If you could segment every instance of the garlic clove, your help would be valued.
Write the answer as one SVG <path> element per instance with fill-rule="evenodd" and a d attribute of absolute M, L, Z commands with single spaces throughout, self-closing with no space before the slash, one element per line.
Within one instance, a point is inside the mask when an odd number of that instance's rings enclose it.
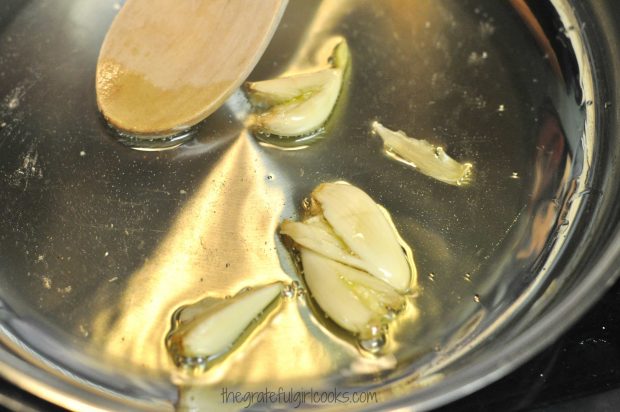
<path fill-rule="evenodd" d="M 362 301 L 376 313 L 382 313 L 386 310 L 393 312 L 398 312 L 405 306 L 405 298 L 387 283 L 365 272 L 352 269 L 343 274 L 342 280 L 350 287 L 359 298 Z"/>
<path fill-rule="evenodd" d="M 318 91 L 306 93 L 280 104 L 274 106 L 269 110 L 256 116 L 255 121 L 257 128 L 265 133 L 286 137 L 299 136 L 309 134 L 321 128 L 333 110 L 341 88 L 343 74 L 341 69 L 328 69 L 320 75 L 325 79 Z M 287 79 L 279 79 L 284 81 Z"/>
<path fill-rule="evenodd" d="M 255 321 L 268 310 L 271 305 L 281 296 L 284 285 L 280 282 L 245 291 L 210 306 L 203 312 L 192 311 L 191 315 L 184 318 L 182 312 L 180 319 L 182 323 L 179 328 L 171 333 L 170 340 L 177 343 L 180 350 L 180 355 L 191 358 L 208 358 L 224 354 L 235 344 L 240 337 L 246 333 Z"/>
<path fill-rule="evenodd" d="M 403 250 L 405 254 L 406 258 L 410 271 L 410 288 L 414 288 L 417 284 L 417 268 L 415 264 L 412 248 L 409 245 L 402 237 L 396 228 L 396 226 L 389 212 L 381 205 L 377 205 L 380 210 L 384 216 L 389 225 L 393 228 L 394 233 L 397 238 L 399 244 Z"/>
<path fill-rule="evenodd" d="M 350 53 L 346 41 L 341 41 L 334 49 L 330 58 L 331 62 L 331 67 L 308 73 L 304 73 L 265 81 L 247 83 L 246 86 L 251 103 L 260 108 L 268 109 L 254 118 L 255 126 L 263 133 L 272 134 L 283 137 L 292 137 L 308 135 L 320 129 L 327 120 L 332 112 L 336 103 L 342 87 L 344 74 L 350 60 Z"/>
<path fill-rule="evenodd" d="M 325 183 L 316 188 L 312 196 L 320 205 L 325 218 L 335 233 L 348 247 L 355 255 L 365 262 L 365 267 L 369 273 L 386 282 L 403 294 L 410 288 L 413 270 L 402 246 L 400 238 L 394 226 L 385 216 L 381 208 L 362 190 L 346 183 Z"/>
<path fill-rule="evenodd" d="M 372 268 L 366 262 L 351 253 L 347 246 L 339 239 L 324 219 L 319 216 L 314 216 L 302 222 L 285 221 L 281 224 L 280 233 L 288 236 L 292 239 L 299 245 L 338 262 L 367 271 Z"/>
<path fill-rule="evenodd" d="M 378 122 L 374 122 L 372 126 L 374 132 L 383 139 L 385 149 L 387 154 L 400 161 L 410 165 L 416 168 L 422 173 L 445 183 L 458 186 L 468 184 L 471 176 L 472 163 L 460 163 L 455 160 L 446 154 L 443 148 L 435 146 L 425 140 L 421 140 L 409 137 L 403 131 L 394 131 L 387 128 Z"/>
<path fill-rule="evenodd" d="M 376 284 L 380 281 L 366 273 L 334 261 L 308 249 L 302 248 L 301 255 L 304 272 L 304 278 L 312 297 L 325 314 L 337 324 L 343 328 L 355 334 L 365 333 L 371 325 L 379 327 L 389 320 L 391 312 L 401 309 L 404 304 L 404 298 L 394 291 L 387 285 Z"/>
<path fill-rule="evenodd" d="M 246 89 L 253 105 L 269 107 L 291 101 L 295 99 L 302 100 L 321 90 L 324 86 L 333 76 L 333 69 L 325 69 L 323 70 L 256 82 L 250 82 L 246 83 Z"/>

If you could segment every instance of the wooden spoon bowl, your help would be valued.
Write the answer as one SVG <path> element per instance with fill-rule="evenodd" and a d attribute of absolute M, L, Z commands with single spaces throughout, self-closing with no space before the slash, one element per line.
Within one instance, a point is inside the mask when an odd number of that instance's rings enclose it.
<path fill-rule="evenodd" d="M 97 102 L 100 110 L 108 122 L 119 131 L 139 137 L 168 136 L 186 130 L 213 113 L 248 76 L 262 55 L 273 35 L 287 4 L 287 0 L 264 0 L 258 1 L 236 0 L 128 0 L 113 22 L 102 45 L 97 66 L 96 81 Z"/>

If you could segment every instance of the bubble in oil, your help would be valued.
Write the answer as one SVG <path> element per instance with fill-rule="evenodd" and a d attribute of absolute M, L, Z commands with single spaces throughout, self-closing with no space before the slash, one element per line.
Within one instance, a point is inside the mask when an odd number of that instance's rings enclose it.
<path fill-rule="evenodd" d="M 480 297 L 477 293 L 473 298 L 474 302 L 479 303 L 480 303 Z"/>
<path fill-rule="evenodd" d="M 292 285 L 288 285 L 283 288 L 282 295 L 286 298 L 292 299 L 295 295 L 296 293 L 293 286 Z"/>
<path fill-rule="evenodd" d="M 367 352 L 374 354 L 379 353 L 384 346 L 386 342 L 386 338 L 384 334 L 379 336 L 366 339 L 361 339 L 358 341 L 360 348 Z"/>
<path fill-rule="evenodd" d="M 214 360 L 217 359 L 217 356 L 213 357 L 196 357 L 184 356 L 179 354 L 175 356 L 174 355 L 173 360 L 176 366 L 187 371 L 190 371 L 194 373 L 198 373 L 203 372 L 209 369 L 212 365 Z M 176 348 L 174 349 L 178 351 L 180 349 Z"/>
<path fill-rule="evenodd" d="M 16 96 L 10 100 L 8 104 L 8 108 L 12 110 L 18 107 L 20 103 L 19 98 Z"/>
<path fill-rule="evenodd" d="M 384 316 L 385 320 L 389 322 L 395 319 L 402 308 L 398 310 L 393 310 L 395 309 L 390 308 L 385 314 Z"/>
<path fill-rule="evenodd" d="M 361 349 L 367 352 L 374 354 L 378 353 L 385 345 L 387 340 L 384 328 L 378 325 L 369 325 L 365 331 L 361 333 L 358 339 L 358 344 Z"/>
<path fill-rule="evenodd" d="M 294 281 L 289 284 L 284 286 L 282 293 L 283 296 L 288 299 L 294 299 L 300 296 L 301 295 L 300 290 L 300 285 L 298 281 Z"/>
<path fill-rule="evenodd" d="M 471 274 L 469 273 L 465 273 L 465 275 L 463 277 L 465 281 L 470 282 L 471 282 Z"/>

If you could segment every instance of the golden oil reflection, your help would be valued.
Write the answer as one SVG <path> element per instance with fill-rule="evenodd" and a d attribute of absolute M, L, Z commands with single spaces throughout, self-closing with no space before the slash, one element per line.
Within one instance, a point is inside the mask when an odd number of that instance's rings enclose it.
<path fill-rule="evenodd" d="M 179 306 L 197 301 L 207 296 L 222 296 L 237 293 L 242 287 L 291 280 L 281 267 L 279 246 L 276 233 L 282 214 L 298 205 L 285 205 L 287 194 L 283 184 L 271 185 L 265 177 L 273 173 L 265 163 L 259 144 L 245 131 L 231 147 L 225 151 L 202 184 L 181 211 L 149 261 L 131 275 L 119 306 L 101 312 L 91 325 L 91 341 L 94 347 L 129 364 L 174 373 L 174 367 L 164 345 L 164 337 L 169 329 L 171 315 Z M 356 347 L 334 336 L 316 320 L 302 300 L 298 303 L 286 300 L 279 311 L 223 362 L 217 364 L 195 382 L 208 394 L 213 385 L 223 381 L 231 385 L 251 385 L 286 381 L 288 386 L 307 384 L 311 380 L 336 374 L 377 373 L 394 367 L 395 358 L 390 357 L 374 360 L 360 360 Z M 324 63 L 323 52 L 332 49 L 318 46 L 327 37 L 333 41 L 336 37 L 331 32 L 356 4 L 351 0 L 340 3 L 323 1 L 307 32 L 307 36 L 287 72 L 302 70 L 312 56 Z M 416 21 L 422 22 L 433 17 L 427 7 L 416 15 Z M 400 9 L 395 6 L 389 13 L 396 16 Z M 385 25 L 381 30 L 391 30 L 391 25 Z M 318 39 L 309 41 L 315 33 Z"/>
<path fill-rule="evenodd" d="M 245 286 L 289 279 L 279 265 L 274 236 L 284 204 L 285 196 L 280 188 L 268 186 L 265 180 L 266 172 L 260 163 L 250 136 L 243 133 L 221 158 L 193 197 L 179 214 L 164 239 L 148 261 L 132 274 L 119 307 L 110 308 L 99 315 L 92 324 L 93 342 L 103 346 L 110 354 L 146 367 L 160 370 L 172 367 L 163 343 L 173 311 L 179 306 L 198 300 L 208 295 L 225 295 L 234 293 Z M 115 319 L 117 312 L 124 316 Z"/>
<path fill-rule="evenodd" d="M 124 360 L 126 364 L 140 366 L 156 371 L 170 372 L 174 381 L 181 382 L 163 342 L 173 313 L 180 306 L 197 301 L 207 296 L 221 297 L 234 294 L 244 287 L 261 285 L 281 280 L 287 282 L 293 280 L 282 269 L 279 257 L 276 232 L 285 208 L 286 196 L 282 184 L 270 185 L 266 176 L 273 174 L 260 159 L 260 146 L 244 131 L 219 160 L 196 193 L 180 212 L 167 234 L 145 264 L 131 275 L 120 304 L 101 312 L 92 323 L 92 344 L 113 357 Z M 203 383 L 213 383 L 224 380 L 228 383 L 245 385 L 263 382 L 301 380 L 327 375 L 331 371 L 346 367 L 357 354 L 343 342 L 332 340 L 315 324 L 303 302 L 288 301 L 237 350 L 199 379 Z"/>

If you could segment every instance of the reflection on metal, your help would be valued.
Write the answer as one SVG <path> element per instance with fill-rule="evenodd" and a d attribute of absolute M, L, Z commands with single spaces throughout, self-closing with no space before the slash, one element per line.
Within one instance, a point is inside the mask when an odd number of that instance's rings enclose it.
<path fill-rule="evenodd" d="M 250 284 L 250 279 L 260 284 L 289 279 L 281 270 L 277 255 L 274 235 L 284 201 L 281 189 L 267 186 L 263 177 L 268 173 L 256 160 L 255 148 L 248 135 L 242 134 L 220 159 L 194 196 L 179 214 L 153 254 L 144 265 L 132 274 L 119 303 L 98 315 L 92 327 L 92 340 L 97 344 L 103 344 L 110 353 L 120 357 L 131 358 L 135 362 L 155 369 L 168 368 L 169 360 L 163 346 L 163 341 L 173 311 L 182 304 L 200 299 L 207 292 L 225 295 Z"/>
<path fill-rule="evenodd" d="M 587 199 L 594 156 L 593 82 L 579 28 L 564 34 L 578 64 L 569 81 L 584 93 L 562 84 L 509 4 L 492 0 L 479 1 L 480 11 L 472 10 L 470 2 L 418 0 L 414 9 L 407 0 L 292 1 L 274 41 L 252 76 L 256 80 L 311 66 L 310 58 L 325 59 L 318 45 L 342 35 L 349 41 L 354 62 L 347 101 L 342 101 L 325 138 L 303 151 L 274 150 L 242 132 L 245 109 L 239 95 L 198 128 L 193 141 L 176 150 L 155 153 L 130 151 L 111 137 L 98 116 L 94 102 L 93 77 L 98 48 L 115 10 L 113 1 L 59 0 L 52 2 L 26 2 L 0 35 L 0 57 L 3 61 L 0 108 L 0 298 L 9 303 L 5 319 L 24 319 L 36 335 L 13 329 L 12 333 L 33 352 L 76 374 L 68 384 L 45 370 L 0 358 L 3 367 L 38 378 L 52 391 L 95 402 L 116 399 L 116 410 L 126 410 L 126 398 L 154 404 L 174 401 L 158 377 L 169 374 L 172 367 L 163 344 L 173 309 L 211 294 L 228 294 L 250 284 L 295 278 L 295 273 L 275 234 L 279 221 L 298 217 L 296 207 L 319 182 L 345 179 L 374 195 L 390 210 L 401 234 L 414 248 L 422 273 L 435 273 L 433 283 L 422 277 L 417 321 L 398 326 L 394 357 L 368 361 L 308 314 L 308 307 L 287 304 L 263 332 L 201 383 L 208 384 L 220 379 L 244 389 L 270 381 L 298 387 L 315 383 L 360 388 L 380 384 L 381 399 L 394 399 L 401 406 L 429 408 L 490 381 L 537 347 L 540 336 L 529 336 L 508 354 L 501 352 L 538 325 L 539 316 L 553 293 L 541 294 L 552 283 L 558 298 L 568 294 L 563 278 L 594 289 L 590 277 L 570 271 L 556 271 L 551 265 L 560 256 L 574 259 L 563 247 L 574 245 L 588 249 L 592 245 L 573 235 L 591 224 L 579 203 Z M 433 136 L 435 127 L 448 139 L 448 149 L 475 161 L 481 172 L 466 190 L 453 191 L 384 158 L 368 127 L 377 117 L 413 133 Z M 545 100 L 555 109 L 566 137 L 564 148 L 551 141 L 549 145 L 572 156 L 559 162 L 538 154 L 539 106 Z M 435 358 L 435 349 L 459 329 L 470 334 L 441 366 L 440 375 L 419 375 Z M 553 0 L 564 25 L 580 28 L 565 0 Z M 16 181 L 14 177 L 36 150 L 37 175 Z M 93 379 L 84 358 L 110 366 Z M 558 213 L 570 223 L 555 233 Z M 45 47 L 31 27 L 47 33 Z M 102 390 L 80 383 L 80 379 L 93 380 Z M 562 204 L 576 183 L 575 199 Z M 558 320 L 550 334 L 567 325 Z M 475 345 L 481 350 L 477 359 L 469 349 Z M 515 315 L 531 314 L 526 323 Z M 19 90 L 19 105 L 10 102 Z M 548 203 L 556 197 L 561 207 Z"/>
<path fill-rule="evenodd" d="M 551 66 L 553 70 L 560 79 L 564 80 L 564 78 L 560 64 L 556 53 L 542 27 L 536 15 L 532 11 L 525 0 L 510 0 L 510 2 L 514 8 L 523 20 L 530 30 L 539 46 L 548 58 Z"/>
<path fill-rule="evenodd" d="M 550 235 L 549 228 L 555 228 L 561 224 L 558 220 L 560 213 L 573 194 L 569 184 L 573 171 L 572 156 L 566 151 L 567 141 L 556 113 L 543 112 L 541 116 L 541 126 L 538 134 L 534 168 L 534 179 L 528 215 L 532 216 L 530 224 L 526 234 L 524 234 L 520 245 L 515 254 L 517 259 L 531 264 L 537 260 L 541 260 L 546 257 L 541 255 L 545 247 L 550 245 L 549 240 Z"/>

